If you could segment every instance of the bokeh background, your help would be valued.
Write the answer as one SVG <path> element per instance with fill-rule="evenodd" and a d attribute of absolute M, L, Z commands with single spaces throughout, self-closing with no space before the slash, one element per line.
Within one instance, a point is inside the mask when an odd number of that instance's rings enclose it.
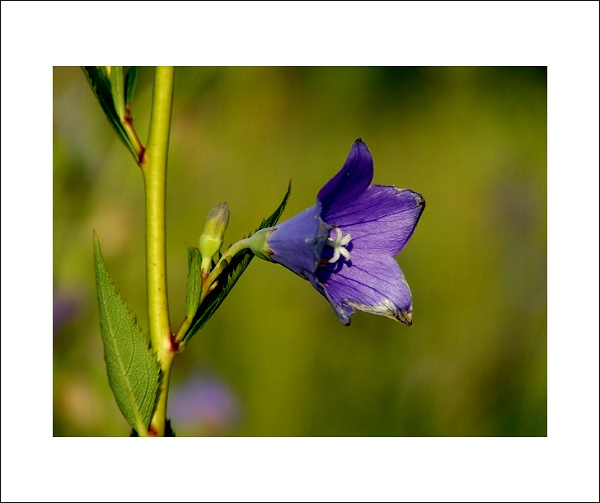
<path fill-rule="evenodd" d="M 177 435 L 276 436 L 545 436 L 547 432 L 546 123 L 547 76 L 545 67 L 177 67 L 167 189 L 167 249 L 169 295 L 172 325 L 177 328 L 184 315 L 187 262 L 186 242 L 196 244 L 211 206 L 226 200 L 232 212 L 225 243 L 233 243 L 251 231 L 278 206 L 291 178 L 292 192 L 283 220 L 314 204 L 317 191 L 342 167 L 354 139 L 362 137 L 374 156 L 375 183 L 410 188 L 425 196 L 427 207 L 409 244 L 397 257 L 413 293 L 414 319 L 410 328 L 381 317 L 357 312 L 349 328 L 341 325 L 329 304 L 306 282 L 279 266 L 255 258 L 219 310 L 174 363 L 168 412 Z M 141 173 L 110 127 L 79 67 L 54 67 L 54 352 L 54 436 L 127 436 L 130 430 L 113 399 L 105 371 L 96 302 L 92 253 L 92 230 L 99 234 L 108 271 L 146 329 L 143 188 Z M 147 136 L 153 69 L 141 68 L 132 116 L 143 142 Z"/>

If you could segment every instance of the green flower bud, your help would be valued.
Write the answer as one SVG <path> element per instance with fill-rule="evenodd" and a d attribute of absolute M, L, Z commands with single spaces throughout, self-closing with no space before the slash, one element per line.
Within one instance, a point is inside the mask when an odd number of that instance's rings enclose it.
<path fill-rule="evenodd" d="M 218 259 L 218 255 L 223 243 L 223 237 L 227 227 L 230 213 L 227 202 L 223 202 L 218 204 L 212 208 L 207 217 L 204 230 L 199 239 L 199 249 L 202 259 L 202 269 L 205 270 L 210 267 L 210 262 L 214 256 Z"/>

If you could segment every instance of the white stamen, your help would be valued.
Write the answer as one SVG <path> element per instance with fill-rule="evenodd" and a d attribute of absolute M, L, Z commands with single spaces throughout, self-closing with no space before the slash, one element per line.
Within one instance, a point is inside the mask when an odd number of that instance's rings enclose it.
<path fill-rule="evenodd" d="M 330 263 L 334 263 L 338 261 L 340 257 L 340 255 L 344 257 L 345 260 L 350 260 L 350 253 L 345 247 L 350 243 L 351 237 L 350 233 L 343 236 L 342 230 L 338 227 L 335 227 L 336 234 L 335 239 L 329 237 L 326 245 L 333 248 L 333 256 L 327 261 Z"/>
<path fill-rule="evenodd" d="M 336 263 L 340 256 L 340 253 L 339 248 L 334 248 L 334 254 L 331 259 L 328 260 L 329 263 Z"/>
<path fill-rule="evenodd" d="M 339 247 L 336 251 L 340 253 L 345 259 L 346 260 L 350 260 L 350 253 L 347 249 L 343 247 Z"/>

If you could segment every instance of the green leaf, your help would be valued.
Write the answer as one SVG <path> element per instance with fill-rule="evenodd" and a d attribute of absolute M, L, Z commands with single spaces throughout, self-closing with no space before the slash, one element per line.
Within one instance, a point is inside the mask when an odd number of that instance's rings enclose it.
<path fill-rule="evenodd" d="M 113 66 L 110 77 L 111 93 L 117 116 L 121 123 L 125 116 L 125 99 L 124 82 L 123 67 L 119 66 Z"/>
<path fill-rule="evenodd" d="M 202 283 L 202 279 L 200 259 L 200 254 L 198 249 L 187 243 L 186 243 L 188 254 L 188 281 L 186 303 L 186 313 L 188 318 L 193 318 L 198 308 L 201 293 Z"/>
<path fill-rule="evenodd" d="M 138 68 L 137 66 L 133 66 L 128 68 L 125 77 L 125 105 L 129 113 L 133 101 L 133 97 L 137 80 Z"/>
<path fill-rule="evenodd" d="M 105 267 L 98 238 L 94 231 L 94 257 L 101 332 L 103 339 L 109 384 L 121 411 L 131 426 L 138 432 L 147 430 L 157 401 L 160 381 L 160 368 L 156 358 L 149 346 L 148 339 L 116 289 Z"/>
<path fill-rule="evenodd" d="M 191 328 L 185 336 L 184 341 L 186 343 L 195 335 L 210 318 L 218 308 L 233 287 L 252 259 L 254 255 L 250 250 L 246 249 L 236 254 L 224 270 L 219 276 L 218 283 L 214 290 L 208 294 L 202 303 L 194 318 Z M 291 190 L 291 182 L 281 203 L 275 211 L 267 218 L 263 220 L 255 232 L 261 229 L 274 226 L 279 220 L 287 203 Z"/>
<path fill-rule="evenodd" d="M 101 70 L 101 67 L 82 67 L 90 85 L 100 104 L 109 122 L 121 140 L 138 162 L 142 153 L 134 131 L 130 127 L 125 111 L 125 92 L 123 86 L 123 78 L 122 67 L 110 67 L 110 72 Z"/>

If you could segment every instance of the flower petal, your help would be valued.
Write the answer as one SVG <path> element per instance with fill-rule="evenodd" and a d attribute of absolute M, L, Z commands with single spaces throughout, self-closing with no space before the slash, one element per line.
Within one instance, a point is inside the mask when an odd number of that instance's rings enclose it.
<path fill-rule="evenodd" d="M 277 225 L 267 239 L 268 248 L 272 251 L 271 259 L 305 278 L 314 273 L 320 261 L 324 245 L 332 228 L 320 219 L 321 207 L 318 203 L 288 220 Z"/>
<path fill-rule="evenodd" d="M 391 256 L 374 255 L 363 253 L 353 253 L 351 262 L 337 263 L 317 270 L 314 278 L 309 278 L 315 287 L 330 301 L 342 323 L 350 324 L 350 317 L 356 309 L 385 316 L 401 322 L 408 326 L 412 325 L 412 299 L 410 289 L 398 264 Z"/>
<path fill-rule="evenodd" d="M 324 219 L 328 224 L 340 227 L 344 233 L 349 233 L 352 237 L 352 249 L 357 251 L 362 250 L 377 254 L 384 254 L 395 255 L 401 251 L 413 233 L 417 223 L 425 207 L 425 199 L 419 194 L 407 189 L 401 189 L 391 186 L 372 185 L 365 191 L 351 204 L 336 207 L 336 211 L 329 213 Z"/>
<path fill-rule="evenodd" d="M 357 139 L 353 144 L 347 160 L 342 168 L 320 191 L 317 197 L 322 206 L 322 215 L 326 216 L 332 212 L 336 212 L 350 204 L 366 190 L 373 178 L 373 160 L 370 151 L 366 145 L 361 139 Z M 328 218 L 323 218 L 326 222 Z"/>

